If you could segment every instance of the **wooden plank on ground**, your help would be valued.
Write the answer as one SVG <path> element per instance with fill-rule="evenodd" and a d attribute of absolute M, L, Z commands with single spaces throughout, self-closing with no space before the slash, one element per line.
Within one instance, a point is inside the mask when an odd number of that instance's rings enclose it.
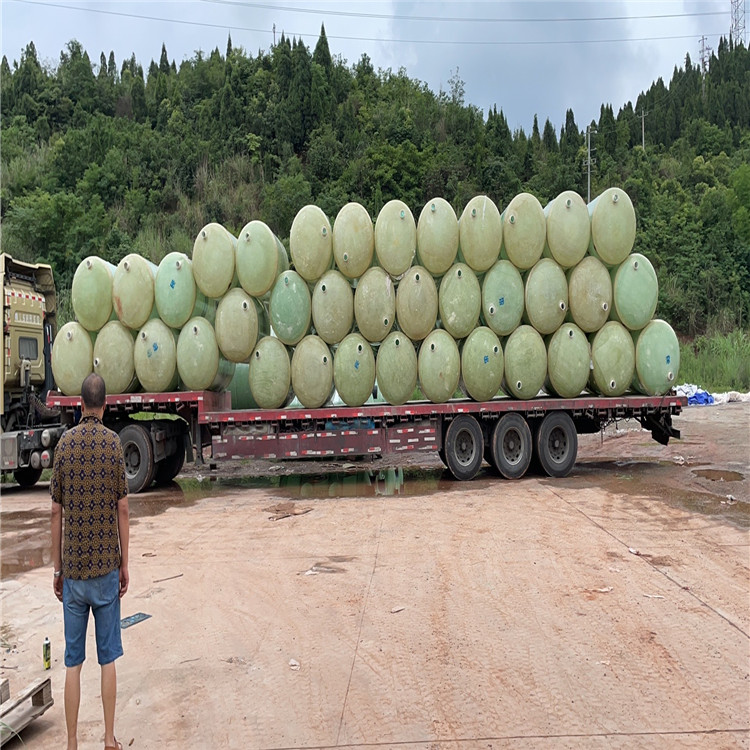
<path fill-rule="evenodd" d="M 10 738 L 16 735 L 53 705 L 54 701 L 52 695 L 50 677 L 35 681 L 24 690 L 12 701 L 4 702 L 0 705 L 0 746 L 4 745 Z"/>

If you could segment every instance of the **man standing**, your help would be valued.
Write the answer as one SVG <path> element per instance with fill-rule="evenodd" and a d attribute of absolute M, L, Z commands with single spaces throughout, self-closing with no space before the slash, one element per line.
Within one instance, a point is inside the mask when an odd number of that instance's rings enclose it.
<path fill-rule="evenodd" d="M 65 656 L 66 675 L 64 697 L 68 750 L 77 750 L 77 730 L 80 699 L 80 674 L 85 655 L 86 633 L 90 609 L 94 614 L 98 660 L 101 667 L 101 690 L 105 730 L 105 750 L 123 750 L 115 738 L 116 674 L 115 661 L 122 653 L 120 618 L 120 599 L 128 590 L 129 513 L 124 458 L 118 435 L 102 425 L 106 394 L 105 383 L 98 374 L 90 374 L 82 384 L 82 416 L 79 424 L 66 432 L 58 443 L 50 488 L 52 500 L 52 554 L 54 566 L 54 592 L 63 605 L 66 647 Z M 63 514 L 66 518 L 63 541 Z"/>

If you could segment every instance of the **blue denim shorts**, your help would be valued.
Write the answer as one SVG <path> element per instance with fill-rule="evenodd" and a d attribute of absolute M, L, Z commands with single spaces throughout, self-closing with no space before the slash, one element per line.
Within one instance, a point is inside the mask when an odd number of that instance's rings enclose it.
<path fill-rule="evenodd" d="M 66 667 L 73 667 L 83 663 L 86 649 L 86 634 L 90 610 L 94 613 L 98 661 L 100 665 L 108 664 L 123 655 L 121 637 L 119 584 L 119 568 L 105 575 L 87 580 L 77 580 L 65 578 L 63 582 L 63 603 L 66 646 L 64 659 Z"/>

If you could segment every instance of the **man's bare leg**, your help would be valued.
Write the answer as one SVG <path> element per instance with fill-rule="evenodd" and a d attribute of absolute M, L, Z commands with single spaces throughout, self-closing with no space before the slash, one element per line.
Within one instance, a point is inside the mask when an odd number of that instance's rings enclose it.
<path fill-rule="evenodd" d="M 101 666 L 101 690 L 105 728 L 105 747 L 116 747 L 114 731 L 117 686 L 115 661 L 109 663 Z"/>
<path fill-rule="evenodd" d="M 77 741 L 77 730 L 80 700 L 80 679 L 82 664 L 76 666 L 66 668 L 66 675 L 64 693 L 64 700 L 67 735 L 67 750 L 77 750 L 78 746 Z"/>

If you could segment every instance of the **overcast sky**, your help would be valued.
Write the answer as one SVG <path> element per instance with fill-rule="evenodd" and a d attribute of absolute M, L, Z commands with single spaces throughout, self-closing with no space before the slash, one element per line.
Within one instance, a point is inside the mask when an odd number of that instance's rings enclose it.
<path fill-rule="evenodd" d="M 312 51 L 324 22 L 332 54 L 353 64 L 366 52 L 376 68 L 406 69 L 408 76 L 425 82 L 433 91 L 450 90 L 450 78 L 457 71 L 465 86 L 465 101 L 486 112 L 494 104 L 503 109 L 512 129 L 523 127 L 528 133 L 537 112 L 541 129 L 547 116 L 559 131 L 567 108 L 573 108 L 579 128 L 598 116 L 601 103 L 611 103 L 616 111 L 661 76 L 668 83 L 675 65 L 682 66 L 687 52 L 695 64 L 700 60 L 701 35 L 713 49 L 730 28 L 730 0 L 635 0 L 488 2 L 307 2 L 303 0 L 248 2 L 241 0 L 145 0 L 126 2 L 108 0 L 1 0 L 2 52 L 12 63 L 32 40 L 42 62 L 55 67 L 68 40 L 78 39 L 97 65 L 100 53 L 114 51 L 118 65 L 133 53 L 146 70 L 152 58 L 158 60 L 164 42 L 170 59 L 178 64 L 198 51 L 225 50 L 229 32 L 234 44 L 253 54 L 272 47 L 275 33 L 301 37 Z"/>

